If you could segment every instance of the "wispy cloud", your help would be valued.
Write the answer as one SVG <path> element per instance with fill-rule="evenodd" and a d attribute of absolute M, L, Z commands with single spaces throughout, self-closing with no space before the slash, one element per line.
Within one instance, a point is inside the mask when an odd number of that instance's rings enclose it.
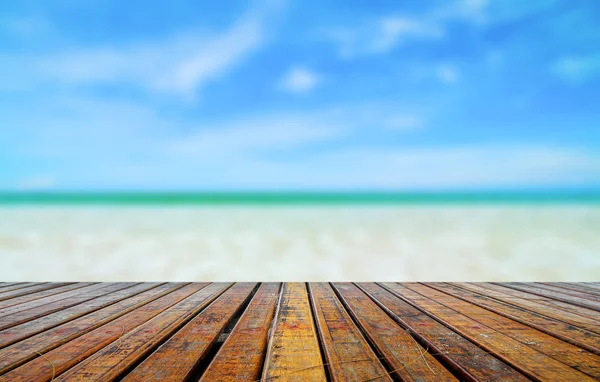
<path fill-rule="evenodd" d="M 170 35 L 161 38 L 105 44 L 79 46 L 75 41 L 63 45 L 71 48 L 56 48 L 50 52 L 4 55 L 3 60 L 7 83 L 1 85 L 5 90 L 50 85 L 55 87 L 92 86 L 132 87 L 156 94 L 171 95 L 193 100 L 205 85 L 229 73 L 247 59 L 263 45 L 267 39 L 264 25 L 270 10 L 269 6 L 259 9 L 254 9 L 241 17 L 231 25 L 216 33 L 209 33 L 199 30 L 189 30 L 185 32 L 174 32 Z M 20 31 L 33 33 L 43 27 L 49 29 L 47 22 L 29 30 L 27 26 L 33 22 L 26 19 L 13 26 Z"/>
<path fill-rule="evenodd" d="M 319 34 L 322 38 L 335 44 L 341 58 L 348 59 L 371 55 L 384 54 L 411 43 L 417 43 L 427 41 L 442 41 L 447 38 L 450 26 L 454 24 L 460 24 L 476 28 L 481 28 L 521 18 L 547 9 L 555 4 L 556 0 L 537 0 L 525 1 L 513 0 L 501 1 L 479 0 L 453 0 L 443 2 L 428 9 L 417 13 L 400 13 L 389 15 L 383 15 L 374 20 L 370 18 L 350 26 L 329 26 L 320 30 Z"/>
<path fill-rule="evenodd" d="M 411 42 L 443 40 L 446 35 L 447 23 L 457 21 L 470 24 L 480 24 L 485 20 L 486 8 L 489 3 L 485 0 L 458 0 L 437 8 L 421 14 L 400 14 L 383 16 L 375 21 L 370 21 L 350 27 L 330 27 L 320 32 L 323 37 L 337 45 L 340 58 L 353 58 L 366 55 L 381 54 L 387 53 L 398 47 Z"/>
<path fill-rule="evenodd" d="M 563 57 L 554 62 L 551 67 L 551 71 L 556 75 L 568 82 L 574 84 L 580 84 L 597 77 L 600 77 L 600 54 L 591 54 L 593 55 L 577 56 L 569 56 Z"/>
<path fill-rule="evenodd" d="M 261 176 L 260 181 L 273 186 L 275 182 L 291 188 L 298 187 L 320 188 L 433 189 L 490 188 L 519 187 L 573 186 L 586 185 L 591 175 L 600 179 L 600 156 L 591 152 L 584 152 L 566 147 L 549 147 L 538 145 L 498 145 L 492 146 L 425 147 L 399 148 L 394 150 L 371 147 L 363 147 L 328 151 L 297 163 L 272 163 L 261 168 L 262 172 L 254 172 Z M 307 173 L 306 168 L 322 168 L 318 173 Z"/>
<path fill-rule="evenodd" d="M 389 52 L 398 46 L 412 41 L 427 40 L 436 40 L 444 37 L 444 31 L 435 23 L 417 18 L 406 16 L 397 16 L 393 17 L 385 17 L 378 20 L 374 23 L 370 23 L 361 26 L 329 28 L 319 33 L 326 39 L 334 43 L 337 47 L 339 56 L 345 59 L 350 59 L 366 55 L 381 54 Z"/>
<path fill-rule="evenodd" d="M 163 41 L 156 41 L 118 48 L 97 48 L 58 54 L 39 60 L 39 69 L 51 78 L 73 84 L 90 85 L 100 84 L 119 85 L 128 84 L 152 91 L 191 97 L 207 83 L 230 70 L 261 44 L 263 36 L 259 20 L 251 18 L 244 18 L 223 34 L 207 37 L 191 33 L 171 37 Z"/>
<path fill-rule="evenodd" d="M 459 72 L 453 65 L 439 65 L 436 71 L 436 74 L 439 80 L 445 84 L 450 85 L 454 84 L 459 80 L 460 76 Z"/>
<path fill-rule="evenodd" d="M 56 184 L 56 180 L 54 176 L 47 174 L 42 174 L 29 177 L 22 178 L 17 182 L 16 187 L 19 190 L 29 191 L 30 190 L 42 190 L 49 189 L 53 188 Z"/>
<path fill-rule="evenodd" d="M 322 115 L 312 115 L 306 113 L 302 115 L 288 114 L 257 117 L 222 123 L 217 126 L 204 126 L 195 130 L 188 134 L 182 135 L 168 142 L 166 148 L 168 153 L 178 156 L 212 159 L 225 156 L 233 156 L 237 157 L 251 153 L 264 152 L 276 152 L 305 145 L 339 138 L 347 132 L 347 127 L 340 124 L 332 123 L 330 119 Z"/>
<path fill-rule="evenodd" d="M 311 91 L 317 87 L 321 81 L 321 77 L 314 72 L 307 68 L 301 67 L 294 67 L 289 70 L 279 82 L 278 86 L 281 90 L 292 93 L 306 93 Z"/>

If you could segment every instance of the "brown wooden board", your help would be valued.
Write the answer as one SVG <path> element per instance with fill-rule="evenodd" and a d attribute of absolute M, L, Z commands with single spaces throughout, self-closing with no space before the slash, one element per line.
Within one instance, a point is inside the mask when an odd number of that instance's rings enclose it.
<path fill-rule="evenodd" d="M 269 330 L 275 311 L 281 285 L 277 283 L 266 283 L 261 285 L 243 314 L 202 376 L 200 380 L 204 382 L 237 380 L 244 381 L 253 381 L 259 379 L 265 356 Z"/>
<path fill-rule="evenodd" d="M 1 309 L 10 304 L 10 301 L 6 302 L 1 302 L 6 300 L 35 292 L 56 288 L 67 285 L 71 283 L 39 283 L 41 284 L 36 284 L 23 288 L 16 289 L 8 291 L 0 292 L 0 309 Z"/>
<path fill-rule="evenodd" d="M 334 283 L 333 286 L 354 319 L 360 326 L 367 337 L 392 370 L 394 375 L 406 381 L 432 380 L 441 381 L 451 381 L 457 379 L 408 333 L 374 303 L 366 294 L 353 284 L 347 283 Z"/>
<path fill-rule="evenodd" d="M 516 381 L 520 380 L 569 381 L 600 380 L 600 312 L 580 305 L 599 302 L 600 284 L 586 283 L 491 283 L 273 283 L 257 285 L 253 283 L 0 283 L 0 293 L 6 297 L 0 304 L 0 358 L 0 382 L 68 380 L 144 380 L 227 381 L 231 380 L 366 381 L 415 380 Z"/>
<path fill-rule="evenodd" d="M 24 288 L 29 286 L 43 284 L 41 283 L 35 283 L 29 282 L 31 283 L 18 282 L 14 282 L 16 283 L 6 283 L 1 286 L 0 287 L 0 293 L 1 293 L 13 290 Z"/>
<path fill-rule="evenodd" d="M 561 341 L 553 337 L 484 309 L 465 302 L 426 286 L 414 283 L 384 283 L 384 285 L 406 301 L 426 312 L 457 332 L 531 377 L 549 381 L 564 380 L 592 380 L 591 376 L 600 377 L 600 368 L 598 368 L 598 356 Z"/>
<path fill-rule="evenodd" d="M 434 356 L 454 370 L 461 380 L 470 381 L 525 381 L 530 380 L 513 368 L 435 320 L 380 286 L 372 283 L 359 283 L 358 286 L 362 289 L 384 310 L 409 333 L 417 338 Z"/>
<path fill-rule="evenodd" d="M 278 379 L 288 381 L 326 381 L 326 376 L 306 288 L 305 283 L 285 283 L 282 289 L 275 319 L 275 325 L 270 336 L 265 364 L 262 378 L 266 380 Z"/>
<path fill-rule="evenodd" d="M 83 304 L 76 305 L 26 322 L 20 323 L 14 319 L 18 324 L 0 331 L 0 346 L 5 346 L 32 335 L 69 321 L 102 308 L 155 287 L 158 283 L 144 283 L 129 287 L 121 288 L 88 300 Z M 92 296 L 100 291 L 90 292 Z"/>
<path fill-rule="evenodd" d="M 456 286 L 440 283 L 432 283 L 427 285 L 462 300 L 486 309 L 556 337 L 594 353 L 600 356 L 600 336 L 596 333 L 586 330 L 584 326 L 577 327 L 573 324 L 556 319 L 513 305 L 501 302 L 480 294 Z M 548 315 L 554 315 L 551 310 Z"/>
<path fill-rule="evenodd" d="M 178 289 L 147 304 L 134 310 L 127 314 L 61 346 L 45 354 L 1 377 L 0 381 L 27 381 L 35 378 L 41 381 L 49 381 L 98 351 L 120 340 L 123 336 L 172 307 L 176 310 L 183 310 L 187 308 L 193 308 L 198 303 L 202 304 L 207 295 L 206 293 L 193 295 L 206 286 L 206 283 L 193 283 Z"/>
<path fill-rule="evenodd" d="M 137 367 L 124 377 L 123 381 L 184 381 L 191 377 L 199 363 L 203 360 L 210 349 L 215 343 L 227 324 L 249 297 L 256 285 L 255 283 L 236 283 L 209 306 L 170 338 L 158 349 L 150 355 Z M 177 362 L 172 361 L 177 358 Z"/>
<path fill-rule="evenodd" d="M 555 286 L 576 291 L 593 294 L 600 297 L 600 289 L 592 287 L 586 283 L 577 283 L 557 282 L 544 282 L 542 284 Z"/>
<path fill-rule="evenodd" d="M 600 318 L 600 312 L 566 303 L 561 301 L 557 301 L 547 297 L 540 296 L 522 291 L 490 283 L 449 283 L 465 289 L 471 290 L 489 297 L 524 307 L 530 310 L 536 308 L 541 304 L 546 306 L 558 313 L 563 312 L 568 312 L 572 314 L 594 320 L 596 323 Z"/>
<path fill-rule="evenodd" d="M 137 284 L 131 283 L 108 283 L 103 285 L 101 284 L 92 286 L 87 289 L 85 293 L 79 294 L 73 297 L 61 300 L 56 303 L 49 303 L 39 306 L 27 309 L 23 311 L 0 317 L 0 339 L 2 336 L 2 334 L 6 329 L 38 318 L 76 305 L 113 292 L 132 287 Z M 3 346 L 2 340 L 0 340 L 0 346 Z"/>
<path fill-rule="evenodd" d="M 203 288 L 189 297 L 164 311 L 129 332 L 121 330 L 117 327 L 112 329 L 112 334 L 118 333 L 119 340 L 114 343 L 103 348 L 74 366 L 54 380 L 58 381 L 87 381 L 93 379 L 99 381 L 110 381 L 123 375 L 132 367 L 177 331 L 180 327 L 186 323 L 232 285 L 225 283 L 213 283 Z M 89 347 L 84 342 L 83 347 Z"/>
<path fill-rule="evenodd" d="M 596 302 L 600 301 L 600 296 L 586 291 L 578 291 L 571 288 L 567 288 L 553 285 L 545 283 L 531 283 L 530 285 L 535 287 L 554 292 L 560 293 L 574 297 L 590 300 L 596 301 Z"/>
<path fill-rule="evenodd" d="M 554 299 L 555 300 L 586 308 L 597 311 L 600 311 L 600 302 L 584 298 L 576 297 L 563 293 L 551 291 L 530 285 L 531 284 L 515 283 L 495 283 L 495 284 L 523 291 L 537 295 Z"/>
<path fill-rule="evenodd" d="M 346 311 L 329 284 L 325 283 L 310 283 L 309 288 L 318 331 L 325 356 L 330 378 L 334 381 L 362 381 L 376 379 L 380 381 L 392 381 L 384 367 Z"/>
<path fill-rule="evenodd" d="M 103 284 L 91 283 L 77 283 L 61 287 L 17 297 L 6 301 L 12 303 L 7 305 L 2 309 L 0 309 L 0 317 L 30 309 L 39 306 L 55 302 L 62 299 L 78 295 L 90 290 L 102 288 Z"/>
<path fill-rule="evenodd" d="M 182 295 L 181 300 L 201 288 L 203 284 L 196 288 L 189 288 L 177 294 L 173 293 L 167 297 L 155 303 L 153 301 L 184 286 L 184 283 L 168 283 L 118 302 L 97 311 L 35 335 L 0 350 L 0 375 L 26 362 L 66 343 L 126 314 L 139 307 L 148 304 L 142 311 L 154 311 L 157 306 L 166 300 L 178 302 L 177 297 Z M 26 371 L 37 370 L 33 365 L 29 364 Z M 82 347 L 74 346 L 78 351 Z M 62 349 L 62 354 L 69 353 Z M 108 340 L 106 335 L 103 340 Z M 130 318 L 127 323 L 132 322 Z M 46 364 L 44 359 L 42 364 Z M 121 323 L 116 322 L 117 326 Z"/>

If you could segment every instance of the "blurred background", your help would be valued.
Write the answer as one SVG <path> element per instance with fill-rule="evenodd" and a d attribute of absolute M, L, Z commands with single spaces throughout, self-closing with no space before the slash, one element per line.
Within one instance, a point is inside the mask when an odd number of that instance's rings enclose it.
<path fill-rule="evenodd" d="M 596 0 L 312 1 L 229 1 L 207 4 L 184 0 L 161 4 L 137 0 L 43 1 L 25 0 L 0 3 L 0 279 L 8 281 L 71 280 L 295 280 L 310 281 L 325 280 L 512 280 L 597 281 L 600 268 L 600 6 Z"/>

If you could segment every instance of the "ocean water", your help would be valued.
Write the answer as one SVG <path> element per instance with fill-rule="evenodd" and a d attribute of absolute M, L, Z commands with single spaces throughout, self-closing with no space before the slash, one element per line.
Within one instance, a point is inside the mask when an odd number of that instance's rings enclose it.
<path fill-rule="evenodd" d="M 286 280 L 321 281 L 325 280 L 384 281 L 491 281 L 508 280 L 531 281 L 600 281 L 600 204 L 472 204 L 326 205 L 236 205 L 214 206 L 204 204 L 164 205 L 97 205 L 84 203 L 73 205 L 51 204 L 0 205 L 0 279 L 6 281 L 123 281 L 149 281 Z"/>

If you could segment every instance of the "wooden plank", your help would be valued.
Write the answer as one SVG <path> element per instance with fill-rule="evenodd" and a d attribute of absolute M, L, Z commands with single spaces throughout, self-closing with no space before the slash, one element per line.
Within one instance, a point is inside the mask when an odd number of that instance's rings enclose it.
<path fill-rule="evenodd" d="M 586 283 L 564 282 L 545 282 L 541 284 L 556 286 L 567 289 L 593 294 L 600 297 L 600 289 L 592 287 Z"/>
<path fill-rule="evenodd" d="M 453 285 L 438 283 L 432 283 L 427 285 L 440 291 L 448 294 L 491 311 L 559 338 L 596 354 L 600 355 L 600 334 L 593 332 L 591 328 L 588 330 L 586 324 L 579 321 L 582 317 L 577 317 L 573 320 L 569 320 L 564 313 L 558 313 L 547 307 L 543 306 L 546 310 L 533 308 L 530 310 L 515 304 L 506 303 L 475 292 L 469 289 L 464 289 Z"/>
<path fill-rule="evenodd" d="M 600 291 L 600 285 L 596 284 L 598 283 L 588 282 L 578 282 L 574 283 L 564 283 L 567 284 L 576 284 L 592 290 Z"/>
<path fill-rule="evenodd" d="M 42 284 L 37 284 L 23 288 L 2 292 L 0 294 L 0 301 L 3 301 L 31 293 L 60 287 L 71 283 L 40 283 Z M 9 302 L 0 302 L 0 309 L 11 303 Z"/>
<path fill-rule="evenodd" d="M 405 381 L 419 381 L 424 380 L 447 381 L 457 380 L 454 376 L 443 366 L 424 348 L 416 341 L 378 306 L 362 291 L 357 287 L 349 283 L 333 283 L 334 288 L 338 293 L 343 303 L 347 306 L 350 313 L 373 345 L 393 370 L 393 374 Z"/>
<path fill-rule="evenodd" d="M 203 311 L 190 321 L 133 370 L 123 378 L 123 381 L 184 381 L 191 377 L 197 367 L 204 359 L 226 326 L 248 298 L 256 286 L 256 283 L 237 283 L 224 293 Z M 122 371 L 115 370 L 113 376 L 119 375 Z M 177 362 L 172 361 L 177 358 Z"/>
<path fill-rule="evenodd" d="M 545 283 L 539 283 L 535 282 L 537 283 L 533 283 L 527 284 L 535 287 L 554 292 L 560 293 L 574 297 L 580 298 L 588 300 L 592 300 L 597 302 L 600 301 L 600 295 L 596 295 L 595 293 L 591 293 L 586 291 L 578 291 L 571 288 L 565 288 L 560 286 L 556 286 Z"/>
<path fill-rule="evenodd" d="M 0 285 L 0 290 L 5 287 L 10 286 L 17 284 L 20 284 L 17 282 L 1 282 Z"/>
<path fill-rule="evenodd" d="M 4 292 L 8 291 L 22 288 L 33 285 L 40 284 L 38 283 L 29 283 L 19 282 L 15 282 L 13 283 L 6 283 L 1 286 L 0 287 L 0 292 Z"/>
<path fill-rule="evenodd" d="M 600 357 L 579 347 L 556 338 L 554 334 L 547 334 L 532 328 L 531 323 L 524 325 L 512 320 L 449 295 L 438 291 L 430 287 L 411 283 L 408 287 L 422 295 L 435 300 L 460 312 L 470 312 L 469 316 L 474 317 L 479 321 L 485 320 L 484 324 L 496 329 L 501 332 L 565 364 L 594 377 L 600 377 Z M 598 335 L 591 334 L 596 341 L 596 349 L 598 346 Z M 530 320 L 535 319 L 529 315 Z"/>
<path fill-rule="evenodd" d="M 96 283 L 76 283 L 61 287 L 17 297 L 6 301 L 12 303 L 5 305 L 7 306 L 0 310 L 0 317 L 15 313 L 52 302 L 56 301 L 60 299 L 80 294 L 86 291 L 85 287 L 94 287 L 95 290 L 103 285 Z"/>
<path fill-rule="evenodd" d="M 0 377 L 0 381 L 28 381 L 34 379 L 41 381 L 49 381 L 98 351 L 113 343 L 121 344 L 121 337 L 140 326 L 145 324 L 159 315 L 168 312 L 168 309 L 174 309 L 171 313 L 178 312 L 185 314 L 188 309 L 192 309 L 198 304 L 202 304 L 207 297 L 206 293 L 198 294 L 208 283 L 193 283 L 178 289 L 136 309 L 81 336 L 33 360 L 5 375 Z"/>
<path fill-rule="evenodd" d="M 274 379 L 282 379 L 288 381 L 326 381 L 326 376 L 320 351 L 319 344 L 311 311 L 305 284 L 297 282 L 293 283 L 285 283 L 282 289 L 275 319 L 275 325 L 270 336 L 265 364 L 262 378 L 267 380 Z"/>
<path fill-rule="evenodd" d="M 309 289 L 319 335 L 329 371 L 329 375 L 333 381 L 362 381 L 376 379 L 382 381 L 392 381 L 384 367 L 346 311 L 329 284 L 325 283 L 310 283 Z"/>
<path fill-rule="evenodd" d="M 371 283 L 359 283 L 358 286 L 366 293 L 397 322 L 439 359 L 451 368 L 460 379 L 466 381 L 528 381 L 529 379 L 508 365 L 448 328 L 378 285 Z"/>
<path fill-rule="evenodd" d="M 547 306 L 554 310 L 567 312 L 596 321 L 600 320 L 600 313 L 586 308 L 576 306 L 549 298 L 535 295 L 522 291 L 490 283 L 449 283 L 458 286 L 464 289 L 472 290 L 478 293 L 500 300 L 504 300 L 514 305 L 519 304 L 526 308 L 531 307 L 537 307 L 539 304 Z"/>
<path fill-rule="evenodd" d="M 553 337 L 474 305 L 463 301 L 420 284 L 410 283 L 395 284 L 391 283 L 383 283 L 386 287 L 400 297 L 454 330 L 532 378 L 552 381 L 561 380 L 572 380 L 583 381 L 594 380 L 589 376 L 600 377 L 599 357 Z"/>
<path fill-rule="evenodd" d="M 277 283 L 266 283 L 262 284 L 245 311 L 202 376 L 200 380 L 205 382 L 238 380 L 249 381 L 254 381 L 260 378 L 260 374 L 266 353 L 268 331 L 274 315 L 281 285 Z"/>
<path fill-rule="evenodd" d="M 92 299 L 114 291 L 130 287 L 137 284 L 131 283 L 109 283 L 107 284 L 100 284 L 88 287 L 87 286 L 84 294 L 78 294 L 74 297 L 62 300 L 57 303 L 47 303 L 43 305 L 31 308 L 24 311 L 0 317 L 0 334 L 4 329 L 33 320 L 48 314 L 53 313 L 58 311 Z"/>
<path fill-rule="evenodd" d="M 115 343 L 105 347 L 76 365 L 55 379 L 55 381 L 87 381 L 92 378 L 97 381 L 110 381 L 120 376 L 177 331 L 180 327 L 186 323 L 232 285 L 228 283 L 214 283 L 197 292 L 124 335 Z M 124 333 L 118 328 L 114 328 L 115 334 Z"/>
<path fill-rule="evenodd" d="M 91 296 L 100 294 L 98 297 L 86 300 L 84 303 L 25 322 L 19 324 L 0 331 L 0 346 L 6 346 L 40 332 L 69 321 L 107 306 L 131 296 L 135 295 L 152 288 L 156 287 L 160 283 L 144 283 L 124 288 L 119 288 L 116 284 L 111 291 L 104 291 L 98 290 L 88 293 Z M 21 313 L 17 313 L 14 321 L 16 321 Z"/>
<path fill-rule="evenodd" d="M 551 291 L 536 287 L 527 284 L 517 283 L 493 283 L 495 284 L 518 290 L 564 302 L 570 304 L 586 308 L 597 311 L 600 311 L 600 302 L 595 301 L 587 299 L 575 297 L 562 293 Z"/>
<path fill-rule="evenodd" d="M 151 289 L 74 320 L 37 334 L 0 350 L 0 375 L 26 362 L 63 344 L 95 329 L 135 309 L 178 289 L 182 288 L 186 283 L 169 283 Z"/>

